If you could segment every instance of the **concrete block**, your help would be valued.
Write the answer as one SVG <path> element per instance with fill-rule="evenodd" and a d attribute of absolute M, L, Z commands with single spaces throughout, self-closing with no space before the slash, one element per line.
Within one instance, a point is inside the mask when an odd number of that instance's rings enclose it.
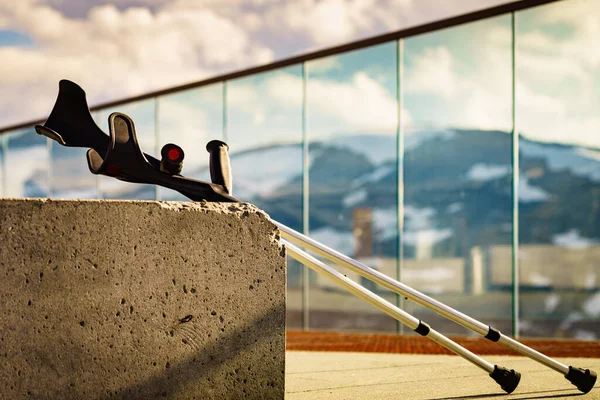
<path fill-rule="evenodd" d="M 284 395 L 285 345 L 285 251 L 279 243 L 278 231 L 263 212 L 249 204 L 106 201 L 63 201 L 28 199 L 0 199 L 0 398 L 73 399 L 137 398 L 218 399 L 281 399 Z"/>

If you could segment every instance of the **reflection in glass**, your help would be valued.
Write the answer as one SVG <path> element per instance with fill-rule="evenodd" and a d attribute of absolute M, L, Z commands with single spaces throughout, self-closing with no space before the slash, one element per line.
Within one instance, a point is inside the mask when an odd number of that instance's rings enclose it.
<path fill-rule="evenodd" d="M 149 99 L 127 104 L 108 109 L 103 109 L 96 112 L 96 120 L 99 126 L 108 134 L 108 118 L 111 113 L 118 112 L 126 114 L 133 120 L 139 144 L 142 151 L 155 157 L 160 158 L 159 153 L 156 148 L 155 115 L 155 99 Z M 156 186 L 152 185 L 128 183 L 104 176 L 99 176 L 100 181 L 101 195 L 102 198 L 117 199 L 155 200 L 156 196 Z"/>
<path fill-rule="evenodd" d="M 65 147 L 53 141 L 51 143 L 51 162 L 52 184 L 52 192 L 50 197 L 54 198 L 71 199 L 92 199 L 99 198 L 97 187 L 97 177 L 91 173 L 88 167 L 86 154 L 88 149 L 69 147 Z"/>
<path fill-rule="evenodd" d="M 307 62 L 307 129 L 309 141 L 309 228 L 311 237 L 335 249 L 391 276 L 396 277 L 398 231 L 397 208 L 398 187 L 397 182 L 397 44 L 393 42 L 361 50 Z M 310 304 L 310 329 L 361 330 L 396 330 L 396 321 L 339 288 L 325 278 L 311 272 L 309 304 Z M 344 271 L 352 279 L 362 283 L 360 276 Z M 396 301 L 393 294 L 385 291 L 384 296 L 391 302 Z M 377 288 L 364 281 L 372 290 Z"/>
<path fill-rule="evenodd" d="M 22 198 L 26 197 L 33 198 L 44 198 L 48 196 L 50 191 L 49 180 L 49 176 L 50 156 L 46 137 L 37 134 L 33 128 L 29 128 L 6 134 L 5 138 L 7 147 L 5 158 L 5 185 L 3 193 L 4 197 L 9 197 Z"/>
<path fill-rule="evenodd" d="M 404 72 L 401 84 L 403 95 L 402 125 L 404 136 L 404 213 L 402 276 L 403 282 L 463 312 L 510 334 L 512 326 L 511 242 L 512 238 L 511 155 L 512 151 L 511 78 L 512 74 L 511 17 L 506 15 L 414 37 L 404 40 Z M 408 301 L 406 310 L 429 322 L 443 333 L 463 334 L 469 331 Z M 497 281 L 497 274 L 510 277 L 508 281 Z"/>
<path fill-rule="evenodd" d="M 227 82 L 227 102 L 226 129 L 231 158 L 233 181 L 233 195 L 240 199 L 254 204 L 265 211 L 274 219 L 296 230 L 302 231 L 302 74 L 300 65 L 288 68 L 237 80 Z M 287 274 L 288 284 L 287 322 L 289 328 L 299 328 L 301 324 L 301 266 L 289 257 Z"/>
<path fill-rule="evenodd" d="M 210 182 L 210 176 L 208 166 L 208 154 L 206 150 L 206 145 L 210 140 L 217 139 L 222 140 L 223 126 L 223 84 L 216 84 L 169 95 L 158 97 L 158 141 L 161 147 L 168 143 L 174 143 L 183 148 L 185 155 L 182 174 L 188 177 Z M 187 200 L 187 198 L 174 191 L 158 187 L 159 199 L 164 200 Z"/>
<path fill-rule="evenodd" d="M 516 103 L 517 126 L 520 132 L 519 233 L 520 293 L 520 328 L 522 336 L 565 337 L 592 340 L 600 340 L 600 107 L 599 42 L 595 39 L 600 25 L 600 2 L 592 0 L 572 0 L 534 8 L 517 14 Z"/>

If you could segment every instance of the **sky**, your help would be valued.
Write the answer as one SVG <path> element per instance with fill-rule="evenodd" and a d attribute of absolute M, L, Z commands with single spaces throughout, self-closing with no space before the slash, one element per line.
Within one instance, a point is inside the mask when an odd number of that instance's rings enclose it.
<path fill-rule="evenodd" d="M 47 116 L 54 102 L 59 79 L 70 79 L 84 87 L 91 105 L 186 83 L 233 71 L 500 4 L 503 0 L 273 0 L 173 0 L 144 0 L 107 2 L 100 0 L 8 0 L 0 3 L 0 126 Z M 541 141 L 600 148 L 600 0 L 564 0 L 516 13 L 515 127 L 525 137 Z M 402 44 L 402 96 L 401 123 L 406 135 L 416 131 L 455 128 L 512 131 L 512 23 L 510 14 L 405 39 Z M 227 128 L 223 128 L 222 91 L 219 87 L 204 88 L 193 94 L 182 93 L 160 100 L 160 135 L 182 141 L 204 141 L 226 130 L 238 150 L 274 141 L 298 142 L 301 134 L 302 72 L 298 65 L 285 69 L 229 82 L 227 88 Z M 398 114 L 396 42 L 307 62 L 307 130 L 310 135 L 324 139 L 353 134 L 396 135 Z M 154 107 L 151 101 L 112 109 L 130 114 L 139 126 L 140 138 L 147 148 L 154 143 Z M 596 153 L 585 153 L 591 157 L 600 158 Z M 98 120 L 105 121 L 108 111 Z"/>
<path fill-rule="evenodd" d="M 286 1 L 280 0 L 119 0 L 115 1 L 93 0 L 2 0 L 0 7 L 0 127 L 46 115 L 53 103 L 59 79 L 71 79 L 85 88 L 91 104 L 98 103 L 199 80 L 226 72 L 243 69 L 300 54 L 500 4 L 506 0 L 311 0 Z"/>

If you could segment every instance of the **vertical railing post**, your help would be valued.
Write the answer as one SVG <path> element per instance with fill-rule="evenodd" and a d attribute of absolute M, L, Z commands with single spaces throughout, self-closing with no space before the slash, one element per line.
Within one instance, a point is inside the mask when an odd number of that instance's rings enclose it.
<path fill-rule="evenodd" d="M 519 178 L 519 137 L 516 110 L 516 30 L 516 15 L 513 11 L 511 15 L 512 45 L 512 89 L 512 172 L 512 268 L 512 322 L 513 338 L 519 338 L 519 259 L 518 255 L 519 245 Z"/>
<path fill-rule="evenodd" d="M 309 235 L 309 154 L 307 124 L 307 67 L 305 61 L 302 64 L 302 120 L 301 124 L 302 128 L 302 230 L 304 235 Z M 306 265 L 302 265 L 302 329 L 306 331 L 309 330 L 309 275 L 310 271 Z"/>
<path fill-rule="evenodd" d="M 160 154 L 160 139 L 159 116 L 159 97 L 155 95 L 154 100 L 154 154 Z M 155 185 L 155 200 L 161 200 L 160 195 L 159 185 Z"/>
<path fill-rule="evenodd" d="M 102 181 L 103 183 L 103 176 L 101 175 L 95 175 L 96 179 L 96 184 L 97 198 L 100 199 L 106 198 L 104 196 Z M 101 125 L 100 123 L 102 116 L 102 112 L 103 111 L 100 110 L 92 112 L 92 116 L 94 117 L 96 123 L 99 127 Z"/>
<path fill-rule="evenodd" d="M 228 140 L 228 128 L 227 123 L 228 125 L 227 100 L 227 81 L 223 81 L 222 84 L 222 96 L 223 110 L 222 117 L 223 141 L 227 142 Z"/>
<path fill-rule="evenodd" d="M 48 164 L 46 174 L 47 172 L 47 197 L 49 198 L 55 196 L 54 190 L 54 186 L 53 161 L 52 150 L 53 144 L 53 140 L 46 138 L 46 148 L 48 152 Z"/>
<path fill-rule="evenodd" d="M 397 129 L 396 133 L 397 139 L 397 235 L 396 268 L 396 280 L 401 281 L 402 277 L 403 242 L 404 208 L 404 177 L 403 164 L 404 152 L 403 121 L 402 117 L 403 101 L 402 91 L 403 69 L 404 60 L 403 59 L 403 39 L 399 39 L 396 48 L 396 85 L 397 107 Z M 403 309 L 403 297 L 396 293 L 396 306 Z M 396 332 L 400 334 L 404 333 L 404 325 L 396 321 Z"/>

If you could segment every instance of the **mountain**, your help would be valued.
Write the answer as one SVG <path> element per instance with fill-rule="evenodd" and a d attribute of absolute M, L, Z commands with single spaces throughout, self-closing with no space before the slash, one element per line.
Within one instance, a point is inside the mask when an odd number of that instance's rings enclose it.
<path fill-rule="evenodd" d="M 472 247 L 512 243 L 512 191 L 511 170 L 512 138 L 507 132 L 471 130 L 408 131 L 404 141 L 404 253 L 406 257 L 418 256 L 422 252 L 443 257 L 465 257 Z M 326 244 L 343 246 L 345 251 L 352 252 L 352 227 L 353 213 L 356 208 L 372 208 L 375 237 L 380 255 L 395 256 L 397 252 L 397 177 L 396 154 L 398 146 L 395 136 L 365 134 L 341 137 L 309 144 L 309 191 L 310 229 L 312 237 L 321 237 Z M 537 142 L 521 137 L 519 142 L 520 158 L 519 206 L 520 220 L 519 233 L 521 243 L 553 244 L 576 243 L 595 243 L 600 235 L 600 151 L 583 147 Z M 261 147 L 237 153 L 232 149 L 231 159 L 234 182 L 233 194 L 264 209 L 275 219 L 299 231 L 302 225 L 302 144 L 285 144 Z M 104 181 L 112 198 L 154 198 L 153 187 Z M 56 146 L 54 155 L 60 157 L 61 170 L 72 171 L 73 177 L 81 176 L 81 154 Z M 26 191 L 40 192 L 39 163 L 32 163 L 30 170 L 23 172 Z M 207 166 L 186 170 L 184 163 L 184 175 L 208 180 Z M 161 199 L 182 198 L 168 190 L 161 190 Z M 72 187 L 79 195 L 86 193 L 85 188 Z M 68 188 L 58 197 L 70 197 Z M 66 168 L 71 161 L 77 168 Z M 22 146 L 16 146 L 26 155 Z"/>

